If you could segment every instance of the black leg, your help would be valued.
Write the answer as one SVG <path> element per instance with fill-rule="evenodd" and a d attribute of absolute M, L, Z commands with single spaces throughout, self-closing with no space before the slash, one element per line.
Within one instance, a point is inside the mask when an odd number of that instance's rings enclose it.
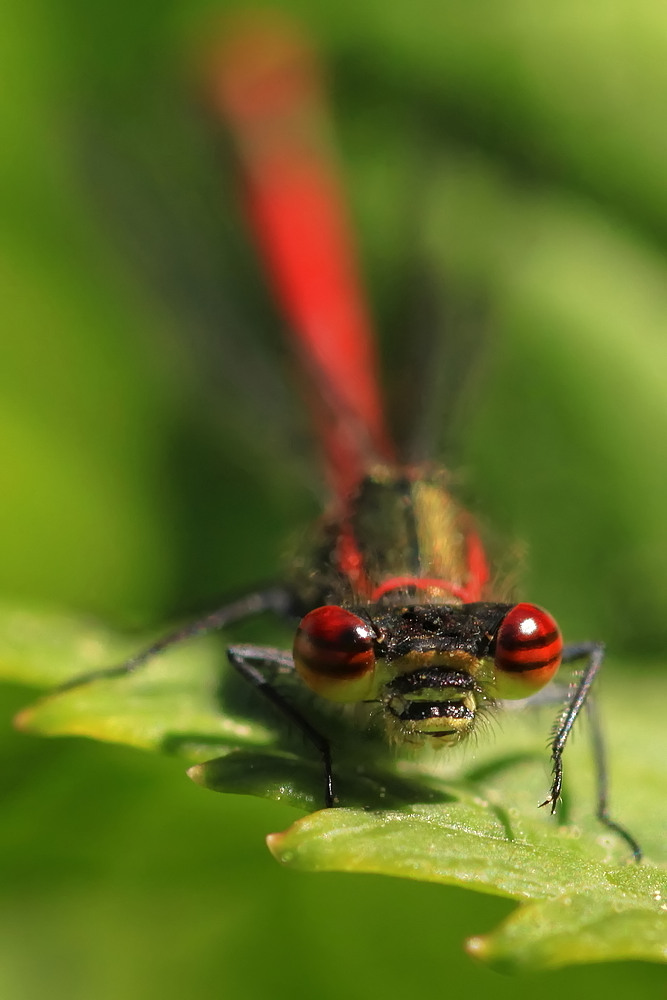
<path fill-rule="evenodd" d="M 597 784 L 597 808 L 596 813 L 600 822 L 623 839 L 631 849 L 633 858 L 636 862 L 641 862 L 642 856 L 642 850 L 638 843 L 626 829 L 610 818 L 608 810 L 608 781 L 605 746 L 600 724 L 596 701 L 592 695 L 586 702 L 586 710 L 590 725 L 593 753 L 596 768 Z"/>
<path fill-rule="evenodd" d="M 597 779 L 597 816 L 602 823 L 623 838 L 631 849 L 634 860 L 641 860 L 642 851 L 632 836 L 609 817 L 607 804 L 608 788 L 605 750 L 596 710 L 590 694 L 591 687 L 603 661 L 605 648 L 602 642 L 590 642 L 565 647 L 562 659 L 563 664 L 584 658 L 588 661 L 581 678 L 573 690 L 556 722 L 551 747 L 553 766 L 553 781 L 548 797 L 540 806 L 551 805 L 551 812 L 555 814 L 562 787 L 562 755 L 571 730 L 584 704 L 591 724 L 593 748 Z"/>
<path fill-rule="evenodd" d="M 562 787 L 562 754 L 571 730 L 587 697 L 594 679 L 602 663 L 605 648 L 603 643 L 586 643 L 573 646 L 565 646 L 561 662 L 565 663 L 584 658 L 588 658 L 588 663 L 579 682 L 566 702 L 563 710 L 555 725 L 553 738 L 551 744 L 551 753 L 553 764 L 553 779 L 549 796 L 540 805 L 541 807 L 551 804 L 551 813 L 555 814 Z"/>
<path fill-rule="evenodd" d="M 271 611 L 281 615 L 286 615 L 290 604 L 290 594 L 282 588 L 276 587 L 248 595 L 228 604 L 205 616 L 192 622 L 180 629 L 168 634 L 126 661 L 122 664 L 81 674 L 64 683 L 56 689 L 60 692 L 69 690 L 96 680 L 117 677 L 132 673 L 158 654 L 179 643 L 199 635 L 224 628 L 231 624 L 264 612 Z"/>
<path fill-rule="evenodd" d="M 326 807 L 331 807 L 335 804 L 330 744 L 288 700 L 274 687 L 270 679 L 263 674 L 261 668 L 274 668 L 277 672 L 294 671 L 292 655 L 282 650 L 269 647 L 246 645 L 230 646 L 227 651 L 228 658 L 235 669 L 297 727 L 320 754 L 324 766 L 325 788 L 324 798 Z"/>

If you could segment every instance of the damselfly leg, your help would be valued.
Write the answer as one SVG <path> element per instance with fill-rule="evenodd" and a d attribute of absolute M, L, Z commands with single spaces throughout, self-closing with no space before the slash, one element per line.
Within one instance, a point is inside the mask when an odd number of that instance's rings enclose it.
<path fill-rule="evenodd" d="M 246 595 L 215 610 L 175 631 L 170 632 L 123 663 L 78 675 L 59 686 L 57 690 L 63 692 L 97 680 L 119 678 L 133 673 L 145 665 L 157 655 L 189 639 L 223 629 L 231 625 L 267 612 L 272 612 L 281 617 L 288 617 L 292 596 L 286 588 L 275 586 Z"/>
<path fill-rule="evenodd" d="M 566 699 L 563 709 L 556 721 L 551 742 L 551 754 L 553 765 L 553 782 L 548 796 L 539 806 L 550 806 L 552 815 L 556 812 L 562 789 L 563 773 L 562 757 L 570 732 L 583 707 L 586 711 L 591 731 L 592 746 L 596 775 L 597 806 L 596 813 L 598 820 L 605 826 L 623 839 L 631 849 L 634 860 L 641 861 L 642 851 L 634 837 L 623 827 L 610 817 L 608 809 L 608 780 L 605 746 L 594 697 L 591 691 L 592 684 L 603 662 L 605 650 L 605 644 L 597 641 L 564 646 L 561 663 L 572 663 L 583 659 L 587 661 L 580 679 Z"/>
<path fill-rule="evenodd" d="M 247 681 L 287 719 L 296 726 L 321 756 L 324 770 L 324 805 L 331 808 L 336 800 L 332 770 L 332 764 L 330 743 L 308 720 L 274 685 L 261 670 L 294 672 L 294 663 L 291 653 L 269 647 L 246 645 L 228 647 L 227 654 L 229 661 L 242 677 Z"/>

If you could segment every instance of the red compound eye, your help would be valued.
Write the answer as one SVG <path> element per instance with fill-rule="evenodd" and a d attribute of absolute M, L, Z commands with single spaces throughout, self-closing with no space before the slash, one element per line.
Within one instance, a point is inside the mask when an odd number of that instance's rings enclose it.
<path fill-rule="evenodd" d="M 551 615 L 535 605 L 522 603 L 515 606 L 504 618 L 497 633 L 495 651 L 496 687 L 500 698 L 512 699 L 525 698 L 542 688 L 552 679 L 560 664 L 563 646 L 559 628 Z"/>
<path fill-rule="evenodd" d="M 371 694 L 374 678 L 375 657 L 373 644 L 374 633 L 369 623 L 339 606 L 323 606 L 308 613 L 301 621 L 294 640 L 293 653 L 296 670 L 310 688 L 325 697 L 335 701 L 350 702 L 363 700 Z"/>

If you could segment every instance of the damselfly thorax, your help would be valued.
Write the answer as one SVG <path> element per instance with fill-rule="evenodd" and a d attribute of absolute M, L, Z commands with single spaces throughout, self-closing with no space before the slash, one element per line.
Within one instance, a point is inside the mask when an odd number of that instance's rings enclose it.
<path fill-rule="evenodd" d="M 395 605 L 418 599 L 421 604 L 481 600 L 489 581 L 489 574 L 482 546 L 470 515 L 455 501 L 448 488 L 448 476 L 444 470 L 431 467 L 394 468 L 377 464 L 342 501 L 336 501 L 331 512 L 325 515 L 307 538 L 302 552 L 295 558 L 291 582 L 304 610 L 334 601 L 354 604 L 380 602 Z"/>

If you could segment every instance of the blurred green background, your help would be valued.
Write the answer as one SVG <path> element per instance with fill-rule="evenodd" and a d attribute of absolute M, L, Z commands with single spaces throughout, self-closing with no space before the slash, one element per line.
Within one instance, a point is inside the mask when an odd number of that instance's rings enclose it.
<path fill-rule="evenodd" d="M 404 342 L 419 346 L 430 316 L 443 352 L 431 388 L 451 396 L 456 380 L 446 334 L 453 326 L 487 342 L 451 455 L 468 493 L 519 561 L 527 544 L 524 594 L 553 610 L 570 639 L 605 637 L 614 655 L 630 654 L 649 671 L 667 646 L 667 482 L 664 451 L 667 438 L 667 129 L 667 11 L 656 0 L 546 4 L 524 0 L 295 3 L 289 4 L 318 40 L 330 77 L 344 168 L 366 278 L 384 345 L 388 392 L 398 421 L 421 394 L 403 374 Z M 280 328 L 242 228 L 230 164 L 195 99 L 194 41 L 219 7 L 192 0 L 91 5 L 75 0 L 7 0 L 0 14 L 3 221 L 0 368 L 0 591 L 20 603 L 81 609 L 131 631 L 200 610 L 277 574 L 285 541 L 318 511 L 318 490 L 307 433 L 279 341 Z M 462 937 L 488 929 L 512 908 L 503 901 L 434 886 L 346 876 L 303 877 L 277 868 L 262 840 L 296 816 L 287 807 L 206 793 L 188 782 L 174 762 L 77 740 L 43 742 L 10 732 L 10 716 L 30 695 L 12 689 L 3 693 L 0 954 L 0 998 L 123 998 L 407 995 L 486 990 L 499 997 L 588 997 L 631 988 L 635 997 L 665 995 L 665 971 L 647 966 L 590 967 L 511 981 L 476 965 L 461 952 Z"/>

